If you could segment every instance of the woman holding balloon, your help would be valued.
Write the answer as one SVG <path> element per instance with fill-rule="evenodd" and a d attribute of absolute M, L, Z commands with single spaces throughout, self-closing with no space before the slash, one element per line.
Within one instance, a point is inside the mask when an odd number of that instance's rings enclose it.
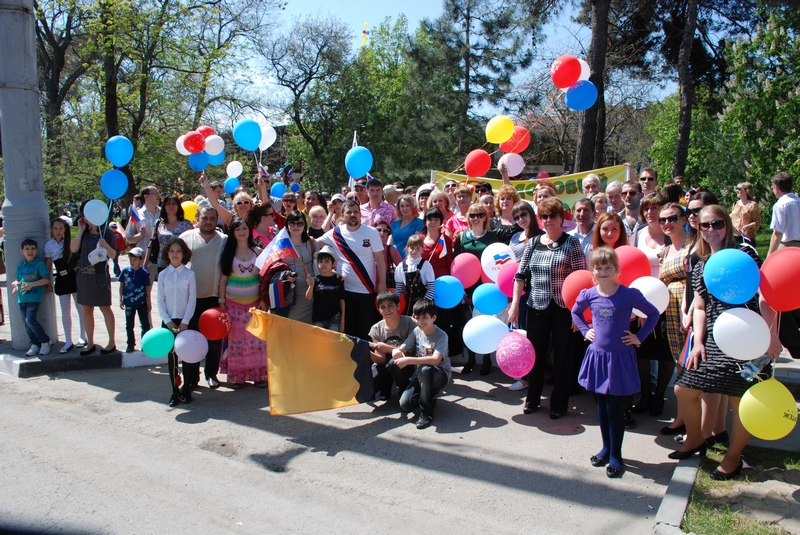
<path fill-rule="evenodd" d="M 678 379 L 675 389 L 679 410 L 684 419 L 687 432 L 682 447 L 668 455 L 672 459 L 686 459 L 697 453 L 704 455 L 708 445 L 701 427 L 701 394 L 707 392 L 728 395 L 733 412 L 730 442 L 725 457 L 711 476 L 714 480 L 727 480 L 739 474 L 742 468 L 741 453 L 751 436 L 744 427 L 739 416 L 739 403 L 743 394 L 752 385 L 739 374 L 741 363 L 722 352 L 715 337 L 711 335 L 716 321 L 724 311 L 742 307 L 724 302 L 713 294 L 721 293 L 716 280 L 713 286 L 704 278 L 704 270 L 713 256 L 726 249 L 737 248 L 751 257 L 758 266 L 761 262 L 755 250 L 748 245 L 738 244 L 733 236 L 733 226 L 727 213 L 720 205 L 711 205 L 702 209 L 699 215 L 700 236 L 697 249 L 700 260 L 693 270 L 694 304 L 693 308 L 694 346 L 687 359 L 685 370 Z M 739 295 L 738 289 L 734 300 L 749 299 L 742 305 L 751 310 L 758 311 L 757 293 L 751 296 Z M 768 352 L 771 358 L 776 359 L 780 351 L 780 344 L 774 344 L 775 336 L 774 332 Z"/>
<path fill-rule="evenodd" d="M 572 318 L 562 296 L 563 282 L 570 273 L 587 268 L 579 239 L 562 231 L 564 209 L 561 201 L 556 198 L 546 198 L 538 206 L 538 215 L 543 224 L 544 234 L 536 237 L 529 242 L 520 261 L 514 284 L 514 291 L 508 319 L 512 325 L 518 325 L 519 308 L 526 281 L 531 281 L 527 301 L 527 337 L 533 344 L 537 358 L 533 368 L 528 377 L 528 392 L 523 412 L 530 415 L 539 409 L 544 382 L 544 372 L 551 339 L 563 341 L 570 339 L 572 331 Z M 550 399 L 550 419 L 560 419 L 567 411 L 570 389 L 577 376 L 577 363 L 571 362 L 568 344 L 555 343 L 554 350 L 555 383 Z"/>

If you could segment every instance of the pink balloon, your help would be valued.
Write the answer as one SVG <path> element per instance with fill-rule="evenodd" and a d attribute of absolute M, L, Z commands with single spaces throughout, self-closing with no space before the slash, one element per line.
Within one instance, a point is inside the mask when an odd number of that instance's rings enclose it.
<path fill-rule="evenodd" d="M 457 278 L 463 284 L 466 289 L 475 284 L 480 278 L 482 271 L 480 260 L 475 256 L 469 253 L 462 253 L 455 257 L 451 266 L 451 275 Z"/>
<path fill-rule="evenodd" d="M 526 337 L 519 333 L 515 332 L 511 332 L 502 339 L 497 348 L 496 355 L 498 365 L 505 374 L 513 378 L 521 378 L 528 374 L 533 368 L 535 361 L 535 351 L 533 345 Z"/>
<path fill-rule="evenodd" d="M 514 280 L 519 264 L 516 262 L 509 262 L 501 268 L 500 272 L 498 273 L 497 284 L 503 294 L 509 297 L 513 297 Z"/>

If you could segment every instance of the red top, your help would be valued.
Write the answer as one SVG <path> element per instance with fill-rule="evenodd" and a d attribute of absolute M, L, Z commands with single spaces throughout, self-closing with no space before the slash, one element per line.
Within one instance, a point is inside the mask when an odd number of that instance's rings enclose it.
<path fill-rule="evenodd" d="M 436 279 L 441 276 L 450 274 L 450 268 L 453 258 L 453 247 L 452 240 L 443 234 L 445 244 L 444 251 L 444 257 L 440 257 L 443 252 L 434 253 L 436 244 L 429 245 L 424 243 L 423 245 L 422 258 L 431 263 Z"/>

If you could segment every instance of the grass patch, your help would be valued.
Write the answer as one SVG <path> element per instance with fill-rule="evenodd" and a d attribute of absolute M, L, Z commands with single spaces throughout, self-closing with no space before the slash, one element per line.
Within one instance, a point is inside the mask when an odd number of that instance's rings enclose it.
<path fill-rule="evenodd" d="M 789 533 L 777 526 L 753 520 L 736 510 L 731 510 L 731 501 L 735 502 L 734 487 L 747 483 L 761 473 L 774 468 L 785 470 L 800 470 L 800 453 L 750 446 L 744 449 L 743 455 L 745 460 L 752 468 L 744 470 L 744 478 L 727 481 L 715 481 L 710 478 L 710 474 L 718 465 L 725 453 L 724 447 L 719 445 L 708 450 L 707 456 L 701 463 L 690 498 L 682 527 L 685 532 L 693 532 L 699 535 L 784 535 Z M 724 499 L 727 494 L 732 495 L 730 500 Z"/>
<path fill-rule="evenodd" d="M 756 239 L 756 248 L 760 258 L 763 260 L 766 259 L 767 252 L 769 248 L 770 240 L 772 235 L 772 231 L 769 227 L 769 221 L 767 224 L 762 226 L 757 232 Z"/>

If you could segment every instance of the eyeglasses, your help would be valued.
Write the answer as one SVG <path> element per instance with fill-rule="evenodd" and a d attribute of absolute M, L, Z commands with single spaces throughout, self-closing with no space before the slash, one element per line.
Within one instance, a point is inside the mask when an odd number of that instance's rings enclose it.
<path fill-rule="evenodd" d="M 297 227 L 302 227 L 304 226 L 304 222 L 300 221 L 293 221 L 287 223 L 288 226 Z"/>
<path fill-rule="evenodd" d="M 649 181 L 654 181 L 658 180 L 654 177 L 646 176 L 640 177 L 639 181 L 651 182 Z"/>
<path fill-rule="evenodd" d="M 627 196 L 636 195 L 639 193 L 636 191 L 624 191 L 619 195 L 623 196 Z"/>
<path fill-rule="evenodd" d="M 702 209 L 702 206 L 698 208 L 686 209 L 686 215 L 689 216 L 697 216 Z"/>
<path fill-rule="evenodd" d="M 241 201 L 236 201 L 236 205 L 238 206 L 243 205 L 249 205 L 252 203 L 248 200 L 239 200 Z"/>
<path fill-rule="evenodd" d="M 662 225 L 669 223 L 674 223 L 682 216 L 676 215 L 670 215 L 672 216 L 662 217 L 658 218 L 659 223 Z"/>
<path fill-rule="evenodd" d="M 712 229 L 715 230 L 723 230 L 726 226 L 726 220 L 716 220 L 709 222 L 700 222 L 699 227 L 703 230 L 708 230 Z"/>
<path fill-rule="evenodd" d="M 387 228 L 376 228 L 375 230 L 380 233 L 389 235 L 391 234 L 391 230 Z"/>
<path fill-rule="evenodd" d="M 539 213 L 539 218 L 543 221 L 551 220 L 555 220 L 558 216 L 555 214 L 545 214 Z"/>
<path fill-rule="evenodd" d="M 472 213 L 474 214 L 469 214 L 469 218 L 472 219 L 480 219 L 485 217 L 486 215 L 487 214 L 479 213 Z"/>
<path fill-rule="evenodd" d="M 521 219 L 530 217 L 528 216 L 530 215 L 526 212 L 523 212 L 518 215 L 514 216 L 513 219 L 515 222 L 520 220 Z"/>

